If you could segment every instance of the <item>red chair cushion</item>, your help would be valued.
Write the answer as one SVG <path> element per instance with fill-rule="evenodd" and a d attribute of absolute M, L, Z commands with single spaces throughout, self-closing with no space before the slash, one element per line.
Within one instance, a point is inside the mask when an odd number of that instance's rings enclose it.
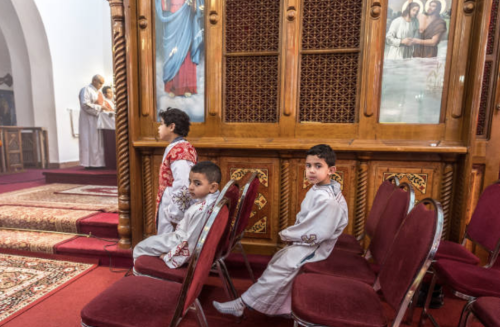
<path fill-rule="evenodd" d="M 324 260 L 305 264 L 302 268 L 302 271 L 308 273 L 314 273 L 354 279 L 369 285 L 373 285 L 376 279 L 376 275 L 372 270 L 370 265 L 365 258 L 348 251 L 336 250 L 334 249 L 328 258 Z"/>
<path fill-rule="evenodd" d="M 384 181 L 379 187 L 376 194 L 366 222 L 365 229 L 367 235 L 371 237 L 374 235 L 377 226 L 380 218 L 385 208 L 386 204 L 392 193 L 395 190 L 396 186 L 389 181 Z"/>
<path fill-rule="evenodd" d="M 496 245 L 500 238 L 500 216 L 499 212 L 500 206 L 500 183 L 495 183 L 486 188 L 481 195 L 467 228 L 467 234 L 474 240 L 491 251 L 495 250 Z"/>
<path fill-rule="evenodd" d="M 472 309 L 474 313 L 485 326 L 500 326 L 500 298 L 492 297 L 482 297 L 477 299 L 477 301 L 473 304 Z"/>
<path fill-rule="evenodd" d="M 383 308 L 380 300 L 378 296 L 369 285 L 353 280 L 331 276 L 315 274 L 300 274 L 294 281 L 292 293 L 292 311 L 295 316 L 300 319 L 311 323 L 328 326 L 358 327 L 377 326 L 387 326 L 387 321 L 383 313 Z"/>
<path fill-rule="evenodd" d="M 347 234 L 341 234 L 338 239 L 335 245 L 335 249 L 352 252 L 359 255 L 363 254 L 364 251 L 360 244 L 360 243 L 353 235 Z"/>
<path fill-rule="evenodd" d="M 480 259 L 473 254 L 460 244 L 453 242 L 444 240 L 440 242 L 440 243 L 437 251 L 434 258 L 436 260 L 441 260 L 443 259 L 456 261 L 472 265 L 479 265 Z"/>
<path fill-rule="evenodd" d="M 122 278 L 100 294 L 82 309 L 81 314 L 82 322 L 89 326 L 100 327 L 135 327 L 142 326 L 155 327 L 166 326 L 171 321 L 181 289 L 181 284 L 139 276 L 131 276 Z"/>
<path fill-rule="evenodd" d="M 168 267 L 163 260 L 158 257 L 150 256 L 141 256 L 137 258 L 134 264 L 134 270 L 138 273 L 142 275 L 150 276 L 175 282 L 182 283 L 187 273 L 187 264 L 186 264 L 179 268 L 173 269 Z"/>
<path fill-rule="evenodd" d="M 432 265 L 437 272 L 439 277 L 439 282 L 449 286 L 453 289 L 460 292 L 473 297 L 490 296 L 500 297 L 500 271 L 495 269 L 491 269 L 465 264 L 450 260 L 439 260 Z"/>

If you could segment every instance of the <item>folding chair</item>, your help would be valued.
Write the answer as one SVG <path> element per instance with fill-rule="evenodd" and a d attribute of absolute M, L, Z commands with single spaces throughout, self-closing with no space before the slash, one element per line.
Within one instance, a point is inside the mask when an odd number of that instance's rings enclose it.
<path fill-rule="evenodd" d="M 367 218 L 364 233 L 358 237 L 348 234 L 341 234 L 337 241 L 335 248 L 341 250 L 353 252 L 360 255 L 364 253 L 364 250 L 360 243 L 364 239 L 366 234 L 371 239 L 375 233 L 377 225 L 384 210 L 385 210 L 386 204 L 391 195 L 399 184 L 399 180 L 396 176 L 392 176 L 380 185 L 375 196 L 370 212 Z"/>
<path fill-rule="evenodd" d="M 309 273 L 315 273 L 343 277 L 360 281 L 373 286 L 376 280 L 377 274 L 374 270 L 373 266 L 377 267 L 383 264 L 393 242 L 402 223 L 414 206 L 414 201 L 415 197 L 413 187 L 407 183 L 403 183 L 396 187 L 386 202 L 384 211 L 380 216 L 380 220 L 378 224 L 369 247 L 369 252 L 372 256 L 375 264 L 369 262 L 366 257 L 363 257 L 351 252 L 334 249 L 328 258 L 322 261 L 307 263 L 302 267 L 302 272 Z"/>
<path fill-rule="evenodd" d="M 150 256 L 141 256 L 134 262 L 133 273 L 137 276 L 145 276 L 167 280 L 182 283 L 184 280 L 188 270 L 186 265 L 175 269 L 173 269 L 168 267 L 163 260 L 158 257 Z M 232 219 L 236 210 L 239 194 L 239 187 L 235 180 L 230 180 L 221 191 L 215 203 L 219 202 L 224 198 L 228 199 L 229 207 L 229 214 L 230 220 Z M 227 242 L 229 235 L 230 223 L 227 228 L 219 243 L 218 247 Z M 218 271 L 220 278 L 223 279 L 223 271 Z M 231 298 L 229 291 L 226 286 L 226 292 L 229 298 Z M 226 285 L 227 281 L 223 281 L 223 285 Z"/>
<path fill-rule="evenodd" d="M 203 310 L 197 298 L 209 273 L 215 254 L 217 246 L 228 224 L 229 218 L 229 211 L 226 199 L 222 199 L 214 208 L 201 234 L 188 267 L 187 274 L 182 284 L 174 282 L 141 276 L 132 276 L 123 278 L 101 293 L 81 310 L 82 326 L 87 327 L 91 326 L 96 327 L 163 327 L 167 325 L 173 327 L 178 325 L 189 309 L 194 309 L 200 326 L 208 326 Z"/>
<path fill-rule="evenodd" d="M 500 326 L 500 298 L 496 297 L 482 297 L 471 301 L 466 304 L 463 309 L 459 324 L 459 327 L 468 327 L 471 320 L 471 314 L 485 326 L 490 327 Z"/>
<path fill-rule="evenodd" d="M 391 247 L 384 263 L 381 267 L 376 284 L 380 286 L 380 290 L 386 302 L 396 310 L 396 316 L 393 320 L 391 326 L 399 326 L 415 291 L 418 287 L 437 249 L 442 232 L 443 224 L 443 213 L 440 203 L 432 199 L 428 198 L 418 203 L 403 222 Z M 357 280 L 325 275 L 305 273 L 297 276 L 292 288 L 292 315 L 295 321 L 295 325 L 310 326 L 336 326 L 340 327 L 353 326 L 388 326 L 390 320 L 385 315 L 379 294 L 370 286 Z"/>
<path fill-rule="evenodd" d="M 495 261 L 499 253 L 500 247 L 500 231 L 498 227 L 500 223 L 499 205 L 500 201 L 500 181 L 497 181 L 486 188 L 483 192 L 480 198 L 469 223 L 467 227 L 461 244 L 445 240 L 441 242 L 434 260 L 444 259 L 458 261 L 473 265 L 477 265 L 480 261 L 479 258 L 465 248 L 466 241 L 468 240 L 485 249 L 489 252 L 489 261 L 486 266 L 490 267 Z"/>

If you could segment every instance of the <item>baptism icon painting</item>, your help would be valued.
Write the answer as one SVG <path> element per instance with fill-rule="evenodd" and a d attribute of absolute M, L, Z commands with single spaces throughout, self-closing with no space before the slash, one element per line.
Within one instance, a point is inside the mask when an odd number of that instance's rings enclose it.
<path fill-rule="evenodd" d="M 157 111 L 170 107 L 176 107 L 187 112 L 193 122 L 202 122 L 204 118 L 204 0 L 155 0 L 156 18 L 156 79 Z"/>

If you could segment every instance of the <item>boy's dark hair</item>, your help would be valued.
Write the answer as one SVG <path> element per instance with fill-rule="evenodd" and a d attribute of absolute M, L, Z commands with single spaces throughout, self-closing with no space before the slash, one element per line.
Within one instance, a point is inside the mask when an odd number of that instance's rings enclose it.
<path fill-rule="evenodd" d="M 174 123 L 175 125 L 174 133 L 184 137 L 188 135 L 190 128 L 190 119 L 188 115 L 183 111 L 176 108 L 169 107 L 165 110 L 159 112 L 159 116 L 162 118 L 166 126 L 170 125 L 170 124 Z"/>
<path fill-rule="evenodd" d="M 220 184 L 221 182 L 221 171 L 218 165 L 210 161 L 203 161 L 196 164 L 191 168 L 191 172 L 204 174 L 209 182 L 210 183 L 216 182 L 216 183 Z"/>
<path fill-rule="evenodd" d="M 336 160 L 336 155 L 332 148 L 328 145 L 324 144 L 320 144 L 312 147 L 306 152 L 306 156 L 313 155 L 311 156 L 316 156 L 319 158 L 324 159 L 328 166 L 329 167 L 335 166 Z"/>
<path fill-rule="evenodd" d="M 109 89 L 111 89 L 111 87 L 109 86 L 104 86 L 102 89 L 102 93 L 105 94 L 106 94 Z"/>

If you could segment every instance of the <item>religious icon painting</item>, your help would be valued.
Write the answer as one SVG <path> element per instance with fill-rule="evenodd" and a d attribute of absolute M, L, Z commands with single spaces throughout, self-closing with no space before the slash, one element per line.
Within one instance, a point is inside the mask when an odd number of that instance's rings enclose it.
<path fill-rule="evenodd" d="M 0 90 L 0 126 L 16 126 L 17 122 L 16 121 L 16 113 L 14 99 L 14 92 L 9 90 Z"/>
<path fill-rule="evenodd" d="M 155 47 L 156 59 L 156 74 L 155 78 L 156 104 L 157 112 L 170 107 L 180 108 L 188 114 L 192 122 L 204 122 L 205 74 L 204 27 L 204 0 L 155 0 L 155 24 L 156 42 Z"/>
<path fill-rule="evenodd" d="M 449 37 L 452 0 L 389 0 L 388 6 L 382 81 L 382 88 L 379 123 L 438 124 L 441 118 L 442 97 Z"/>

